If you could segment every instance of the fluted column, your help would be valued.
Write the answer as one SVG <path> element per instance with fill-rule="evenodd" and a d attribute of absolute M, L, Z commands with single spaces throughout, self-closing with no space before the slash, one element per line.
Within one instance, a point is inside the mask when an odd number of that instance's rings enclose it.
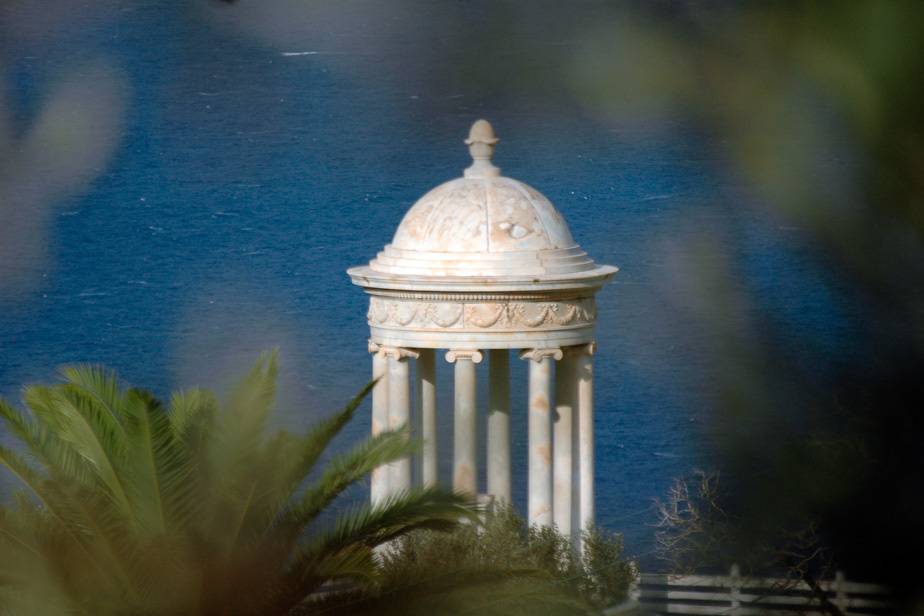
<path fill-rule="evenodd" d="M 382 347 L 384 352 L 388 359 L 388 425 L 390 430 L 397 430 L 410 424 L 410 386 L 408 358 L 417 357 L 417 353 L 409 349 L 397 347 Z M 411 488 L 411 460 L 408 456 L 389 464 L 389 495 Z"/>
<path fill-rule="evenodd" d="M 453 486 L 454 490 L 477 494 L 477 430 L 476 397 L 476 379 L 475 364 L 480 363 L 483 355 L 477 350 L 454 350 L 447 351 L 446 360 L 455 364 L 454 447 Z"/>
<path fill-rule="evenodd" d="M 420 349 L 417 361 L 416 380 L 416 398 L 420 416 L 422 445 L 420 471 L 421 483 L 425 486 L 431 486 L 437 484 L 438 474 L 437 445 L 437 423 L 435 369 L 435 353 L 433 349 Z"/>
<path fill-rule="evenodd" d="M 505 349 L 496 349 L 489 352 L 489 402 L 487 428 L 487 492 L 494 497 L 496 501 L 511 502 L 510 439 L 509 359 L 509 352 Z"/>
<path fill-rule="evenodd" d="M 594 421 L 593 398 L 593 355 L 596 349 L 596 343 L 590 343 L 576 348 L 575 365 L 577 387 L 576 396 L 578 444 L 579 509 L 580 530 L 585 531 L 594 521 Z"/>
<path fill-rule="evenodd" d="M 562 359 L 562 351 L 558 349 L 533 349 L 522 352 L 521 359 L 529 359 L 529 404 L 528 505 L 528 520 L 531 525 L 551 526 L 553 521 L 552 500 L 552 449 L 550 415 L 552 359 Z"/>
<path fill-rule="evenodd" d="M 576 378 L 574 354 L 566 351 L 562 359 L 556 367 L 555 410 L 553 433 L 553 521 L 563 535 L 569 536 L 572 531 L 572 476 L 573 472 L 572 441 L 573 410 L 575 402 Z"/>
<path fill-rule="evenodd" d="M 372 391 L 372 420 L 371 433 L 373 437 L 388 429 L 388 394 L 387 359 L 383 350 L 380 346 L 370 340 L 368 345 L 369 351 L 372 355 L 372 378 L 378 380 Z M 387 465 L 376 467 L 372 472 L 370 482 L 370 500 L 373 505 L 380 503 L 389 493 L 389 469 Z"/>

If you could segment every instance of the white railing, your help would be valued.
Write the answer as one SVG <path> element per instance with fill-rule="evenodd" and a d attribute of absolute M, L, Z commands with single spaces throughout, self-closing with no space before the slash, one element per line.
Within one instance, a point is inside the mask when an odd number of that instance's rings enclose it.
<path fill-rule="evenodd" d="M 738 566 L 732 566 L 729 575 L 693 575 L 641 574 L 629 592 L 639 614 L 682 614 L 736 616 L 763 614 L 816 614 L 820 616 L 832 613 L 824 604 L 820 594 L 843 614 L 861 615 L 878 615 L 895 613 L 889 589 L 880 585 L 847 581 L 843 573 L 838 572 L 834 579 L 818 581 L 816 590 L 803 581 L 778 578 L 752 578 L 741 576 Z"/>

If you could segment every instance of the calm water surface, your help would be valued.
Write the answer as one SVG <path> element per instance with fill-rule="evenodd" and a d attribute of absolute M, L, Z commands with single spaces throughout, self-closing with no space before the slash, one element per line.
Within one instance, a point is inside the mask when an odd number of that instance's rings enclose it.
<path fill-rule="evenodd" d="M 584 249 L 599 262 L 618 265 L 621 273 L 600 295 L 596 403 L 598 519 L 606 527 L 624 532 L 630 553 L 645 555 L 651 548 L 652 498 L 663 495 L 672 478 L 709 463 L 709 410 L 716 379 L 707 332 L 686 314 L 698 301 L 693 273 L 712 266 L 696 254 L 696 238 L 714 239 L 748 290 L 795 328 L 794 345 L 809 335 L 833 353 L 843 320 L 831 290 L 818 275 L 799 234 L 746 205 L 746 192 L 727 170 L 721 142 L 679 118 L 624 123 L 595 117 L 567 98 L 468 87 L 463 79 L 406 79 L 392 70 L 402 48 L 363 53 L 348 46 L 329 54 L 283 54 L 326 49 L 276 47 L 224 29 L 170 3 L 138 3 L 51 47 L 18 52 L 6 70 L 16 124 L 26 127 L 57 74 L 73 62 L 74 55 L 107 55 L 131 86 L 123 136 L 111 162 L 82 195 L 54 205 L 47 243 L 48 256 L 30 293 L 0 300 L 0 396 L 16 399 L 22 383 L 52 379 L 58 364 L 99 361 L 115 368 L 129 381 L 165 394 L 172 388 L 200 383 L 220 388 L 228 374 L 243 370 L 261 350 L 279 346 L 283 363 L 279 422 L 297 428 L 341 404 L 369 378 L 364 294 L 350 284 L 344 269 L 369 260 L 390 238 L 406 209 L 431 186 L 459 175 L 469 160 L 462 141 L 472 119 L 490 118 L 502 140 L 495 158 L 506 174 L 536 186 L 558 206 Z M 525 501 L 525 366 L 513 361 L 515 498 Z M 451 425 L 451 365 L 439 362 L 441 414 L 446 429 Z M 443 476 L 449 478 L 450 433 L 445 432 L 441 450 Z M 343 438 L 344 444 L 366 433 L 365 416 Z M 434 75 L 454 68 L 436 63 L 425 68 Z M 720 319 L 724 306 L 706 305 Z"/>

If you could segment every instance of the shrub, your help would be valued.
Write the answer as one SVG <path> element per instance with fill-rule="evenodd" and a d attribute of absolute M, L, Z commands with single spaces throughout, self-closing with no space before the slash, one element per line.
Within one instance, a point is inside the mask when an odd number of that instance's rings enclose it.
<path fill-rule="evenodd" d="M 623 544 L 620 536 L 593 527 L 583 534 L 584 548 L 581 555 L 575 550 L 570 538 L 563 535 L 554 528 L 530 527 L 510 506 L 503 506 L 487 516 L 483 524 L 465 524 L 448 533 L 438 533 L 422 530 L 409 533 L 383 554 L 378 593 L 385 596 L 409 587 L 431 585 L 440 580 L 455 580 L 483 576 L 483 592 L 466 594 L 464 606 L 449 603 L 449 607 L 464 607 L 479 613 L 508 614 L 518 612 L 560 613 L 592 612 L 614 604 L 625 598 L 634 575 L 634 567 L 622 559 Z"/>

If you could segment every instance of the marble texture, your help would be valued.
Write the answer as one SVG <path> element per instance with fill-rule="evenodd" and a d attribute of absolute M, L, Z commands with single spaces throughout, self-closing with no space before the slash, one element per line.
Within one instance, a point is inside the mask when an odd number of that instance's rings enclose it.
<path fill-rule="evenodd" d="M 390 243 L 367 265 L 348 269 L 351 280 L 369 294 L 370 349 L 376 349 L 374 373 L 382 370 L 379 354 L 388 355 L 386 414 L 376 405 L 374 429 L 379 429 L 383 415 L 392 429 L 409 420 L 409 358 L 417 359 L 415 388 L 423 441 L 419 478 L 426 486 L 436 482 L 437 417 L 433 349 L 447 349 L 446 358 L 454 367 L 453 452 L 453 489 L 478 495 L 477 366 L 489 352 L 489 403 L 487 429 L 487 492 L 492 502 L 510 501 L 510 394 L 508 352 L 513 348 L 529 361 L 528 404 L 528 521 L 533 525 L 557 526 L 566 534 L 585 528 L 593 521 L 593 445 L 591 356 L 597 312 L 595 293 L 615 274 L 618 268 L 594 263 L 574 240 L 566 222 L 551 202 L 532 187 L 502 175 L 491 159 L 498 140 L 489 122 L 478 120 L 466 140 L 473 162 L 460 177 L 429 190 L 406 214 Z M 410 487 L 410 464 L 404 460 L 394 463 L 387 475 L 387 494 Z M 381 472 L 373 473 L 373 500 L 382 494 Z"/>

